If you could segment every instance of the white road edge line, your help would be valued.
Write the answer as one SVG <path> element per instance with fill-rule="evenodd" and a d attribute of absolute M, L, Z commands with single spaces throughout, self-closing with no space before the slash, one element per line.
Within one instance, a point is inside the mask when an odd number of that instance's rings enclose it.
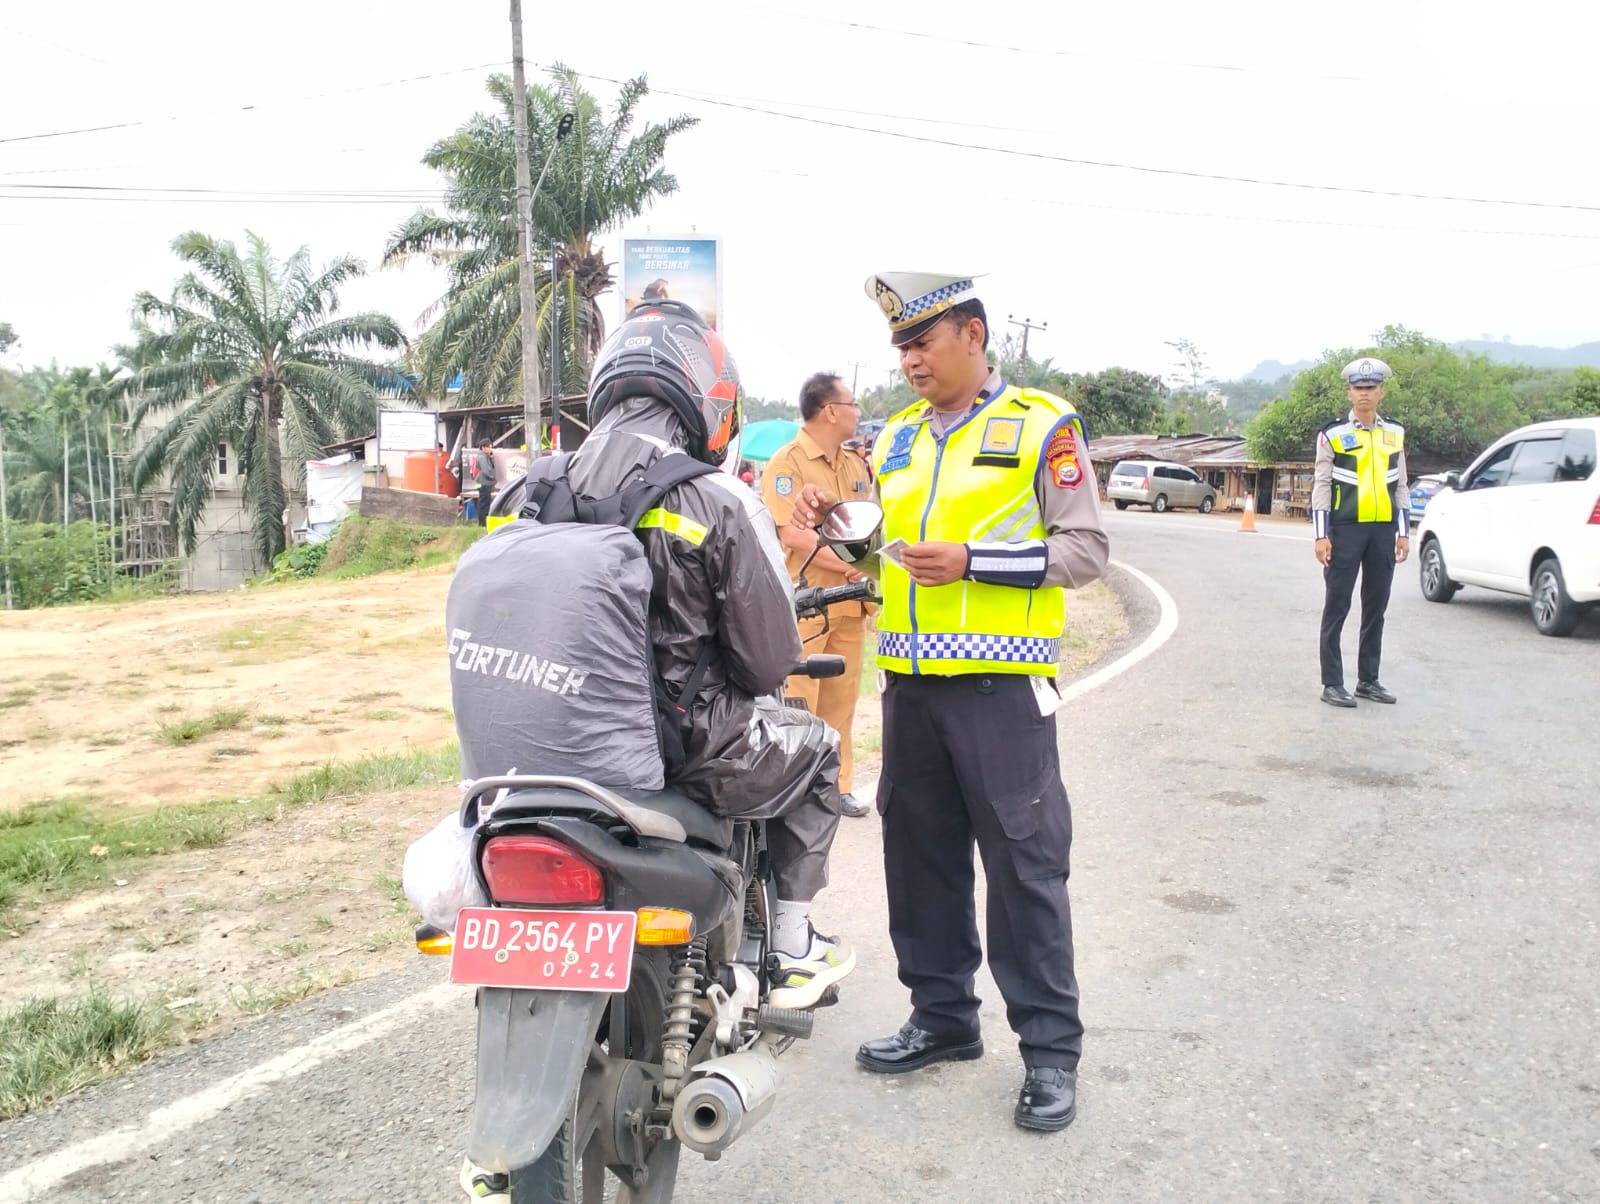
<path fill-rule="evenodd" d="M 1171 638 L 1178 626 L 1178 608 L 1171 596 L 1158 582 L 1141 571 L 1126 563 L 1113 560 L 1110 565 L 1130 575 L 1152 593 L 1159 606 L 1160 616 L 1154 629 L 1138 646 L 1104 667 L 1066 687 L 1062 692 L 1063 702 L 1071 702 L 1122 674 L 1153 654 Z"/>
<path fill-rule="evenodd" d="M 218 1115 L 227 1108 L 275 1084 L 304 1075 L 333 1058 L 346 1054 L 386 1035 L 417 1015 L 438 1008 L 463 995 L 469 988 L 447 983 L 413 994 L 380 1011 L 345 1024 L 283 1054 L 151 1112 L 140 1125 L 116 1129 L 66 1147 L 0 1176 L 0 1202 L 22 1204 L 83 1170 L 144 1154 L 149 1148 Z"/>
<path fill-rule="evenodd" d="M 363 1019 L 350 1022 L 284 1054 L 152 1112 L 140 1126 L 118 1129 L 67 1147 L 0 1176 L 0 1204 L 24 1204 L 38 1193 L 83 1170 L 124 1160 L 220 1114 L 226 1108 L 280 1082 L 298 1077 L 334 1058 L 353 1051 L 389 1033 L 416 1014 L 435 1009 L 460 996 L 467 988 L 446 983 L 417 993 Z M 1178 607 L 1168 592 L 1151 577 L 1128 564 L 1112 560 L 1110 564 L 1132 576 L 1154 595 L 1161 612 L 1155 628 L 1137 647 L 1062 691 L 1063 702 L 1073 701 L 1137 665 L 1164 645 L 1178 629 Z"/>

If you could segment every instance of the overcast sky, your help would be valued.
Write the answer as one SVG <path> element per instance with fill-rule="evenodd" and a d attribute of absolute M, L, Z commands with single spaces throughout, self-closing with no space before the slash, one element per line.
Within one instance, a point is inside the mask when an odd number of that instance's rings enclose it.
<path fill-rule="evenodd" d="M 601 5 L 527 4 L 529 63 L 567 62 L 607 101 L 618 77 L 649 74 L 649 117 L 689 111 L 704 120 L 668 150 L 682 190 L 622 233 L 701 231 L 724 240 L 726 333 L 753 395 L 793 397 L 801 378 L 822 366 L 880 384 L 896 362 L 861 280 L 880 269 L 986 273 L 980 289 L 998 329 L 1008 313 L 1050 323 L 1029 349 L 1077 371 L 1117 365 L 1170 374 L 1168 340 L 1193 339 L 1217 376 L 1239 376 L 1264 358 L 1313 358 L 1395 321 L 1445 339 L 1492 337 L 1559 346 L 1600 338 L 1600 180 L 1592 160 L 1598 108 L 1592 65 L 1600 5 L 1532 2 L 1147 3 L 1089 6 L 997 0 L 892 5 L 874 0 L 760 0 L 663 5 L 625 0 Z M 383 308 L 411 326 L 443 285 L 428 268 L 376 271 L 384 237 L 441 183 L 418 159 L 431 142 L 488 104 L 482 80 L 510 63 L 507 4 L 282 0 L 266 8 L 171 0 L 141 6 L 86 0 L 71 6 L 11 3 L 0 10 L 0 315 L 23 339 L 11 362 L 95 362 L 127 334 L 129 300 L 141 288 L 165 294 L 179 271 L 168 244 L 188 228 L 233 238 L 254 229 L 282 253 L 307 244 L 317 260 L 355 252 L 375 269 L 346 299 L 346 308 Z M 22 185 L 232 190 L 240 200 L 144 191 L 76 200 Z M 23 136 L 133 122 L 133 127 L 37 139 Z M 1472 203 L 1371 193 L 1466 197 L 1531 204 Z M 1219 175 L 1316 187 L 1227 182 Z"/>

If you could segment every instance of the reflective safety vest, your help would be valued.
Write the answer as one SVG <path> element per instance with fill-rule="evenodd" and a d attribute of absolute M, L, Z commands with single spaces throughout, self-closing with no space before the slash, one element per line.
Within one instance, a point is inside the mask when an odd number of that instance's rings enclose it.
<path fill-rule="evenodd" d="M 1371 430 L 1365 428 L 1347 418 L 1334 421 L 1323 428 L 1333 452 L 1331 523 L 1338 524 L 1366 522 L 1388 523 L 1394 519 L 1392 492 L 1400 473 L 1399 457 L 1404 448 L 1404 428 L 1379 417 Z"/>
<path fill-rule="evenodd" d="M 1067 421 L 1075 424 L 1081 449 L 1081 424 L 1067 402 L 1050 394 L 1008 386 L 939 438 L 923 401 L 892 418 L 874 443 L 873 462 L 885 516 L 884 541 L 1019 542 L 1042 539 L 1047 534 L 1035 487 L 1040 461 L 1053 433 Z M 878 618 L 877 666 L 893 672 L 947 676 L 982 672 L 1056 676 L 1064 623 L 1064 589 L 1054 586 L 1027 589 L 962 579 L 940 587 L 918 587 L 902 568 L 884 556 L 879 583 L 883 599 Z"/>

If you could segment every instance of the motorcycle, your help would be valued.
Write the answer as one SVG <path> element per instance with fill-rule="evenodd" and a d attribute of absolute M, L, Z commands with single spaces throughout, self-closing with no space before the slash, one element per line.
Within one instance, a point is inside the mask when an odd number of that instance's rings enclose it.
<path fill-rule="evenodd" d="M 479 779 L 465 787 L 459 821 L 474 832 L 472 850 L 478 881 L 491 905 L 462 909 L 453 935 L 425 926 L 416 931 L 419 950 L 451 955 L 451 979 L 477 987 L 477 1084 L 467 1155 L 475 1167 L 509 1176 L 512 1204 L 601 1204 L 614 1177 L 619 1203 L 668 1204 L 684 1147 L 713 1161 L 770 1111 L 780 1084 L 779 1053 L 812 1034 L 814 1011 L 775 1007 L 767 1001 L 775 958 L 768 936 L 774 901 L 764 821 L 720 818 L 677 791 L 618 791 L 576 778 L 512 775 Z M 883 521 L 875 502 L 835 504 L 819 527 L 820 546 L 861 548 Z M 868 597 L 870 582 L 796 590 L 796 615 L 823 613 L 830 604 Z M 795 672 L 815 678 L 842 675 L 843 657 L 812 655 Z M 836 986 L 821 1003 L 837 1001 Z"/>

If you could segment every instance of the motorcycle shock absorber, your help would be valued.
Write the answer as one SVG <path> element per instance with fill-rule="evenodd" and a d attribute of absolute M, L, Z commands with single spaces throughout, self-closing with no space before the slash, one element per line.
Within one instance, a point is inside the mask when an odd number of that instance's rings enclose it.
<path fill-rule="evenodd" d="M 683 954 L 673 965 L 669 997 L 664 1016 L 662 1055 L 663 1078 L 662 1093 L 664 1100 L 672 1101 L 688 1072 L 688 1058 L 696 1038 L 695 1001 L 703 987 L 707 968 L 707 942 L 704 936 L 690 942 Z"/>

